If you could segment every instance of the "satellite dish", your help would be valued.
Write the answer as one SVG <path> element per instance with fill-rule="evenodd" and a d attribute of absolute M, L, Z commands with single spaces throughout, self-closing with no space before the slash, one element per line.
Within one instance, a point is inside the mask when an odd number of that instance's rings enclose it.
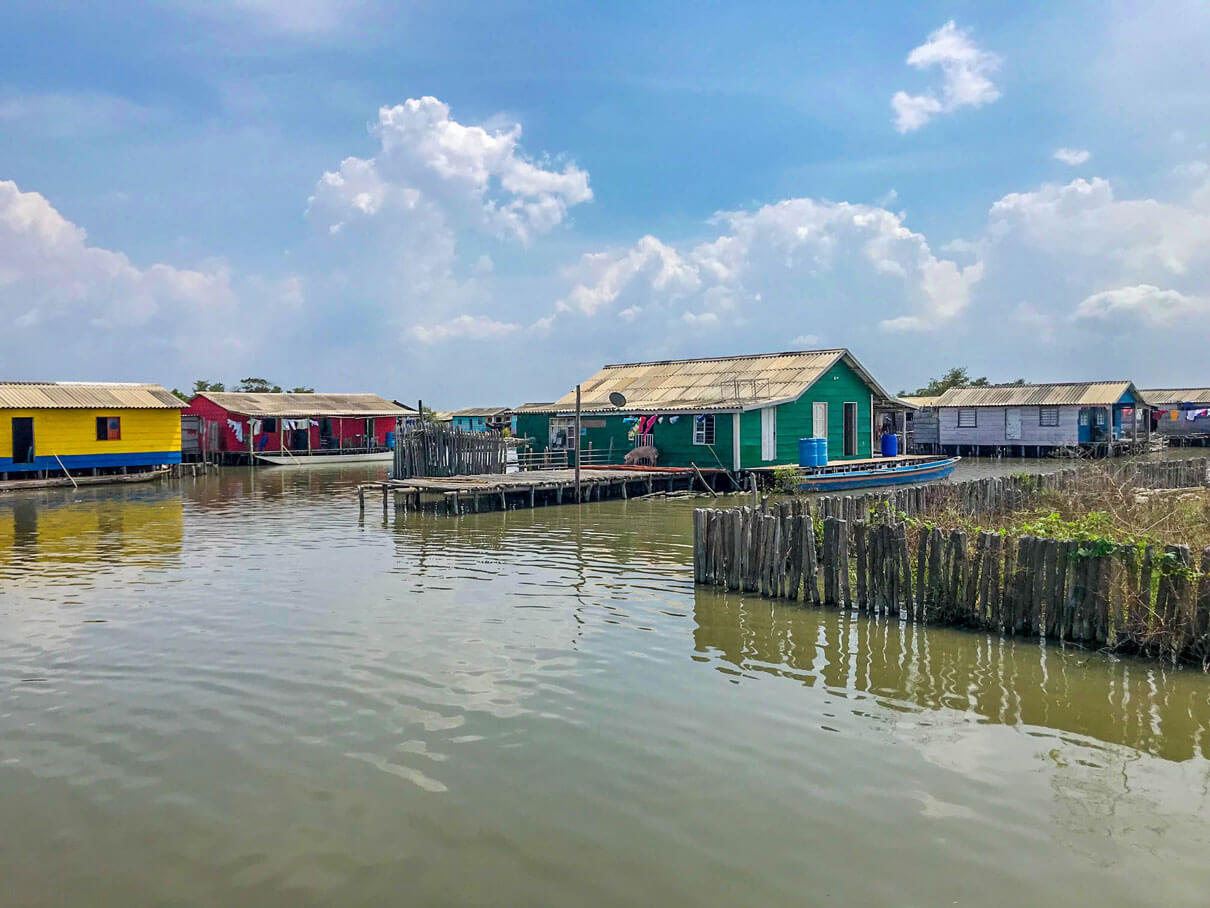
<path fill-rule="evenodd" d="M 627 400 L 625 396 L 619 392 L 614 391 L 609 394 L 609 402 L 616 408 L 621 408 L 625 406 L 627 402 Z"/>

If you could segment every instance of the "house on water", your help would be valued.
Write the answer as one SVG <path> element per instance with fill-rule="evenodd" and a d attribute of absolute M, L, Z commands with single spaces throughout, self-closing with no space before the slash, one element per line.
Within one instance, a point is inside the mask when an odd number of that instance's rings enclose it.
<path fill-rule="evenodd" d="M 940 395 L 928 396 L 915 395 L 913 396 L 901 396 L 900 400 L 914 409 L 908 410 L 905 415 L 908 425 L 907 433 L 909 440 L 903 449 L 915 453 L 937 453 L 940 445 L 938 412 L 937 403 Z"/>
<path fill-rule="evenodd" d="M 45 479 L 66 475 L 93 476 L 149 471 L 158 466 L 181 463 L 181 411 L 187 404 L 157 384 L 58 382 L 4 382 L 0 384 L 0 480 Z"/>
<path fill-rule="evenodd" d="M 937 412 L 939 445 L 945 454 L 1045 456 L 1058 451 L 1118 454 L 1145 446 L 1150 433 L 1148 400 L 1128 381 L 1114 381 L 952 388 L 940 395 L 934 403 Z"/>
<path fill-rule="evenodd" d="M 379 454 L 388 452 L 398 418 L 415 419 L 418 411 L 372 394 L 207 392 L 196 395 L 190 402 L 185 415 L 202 419 L 200 431 L 202 458 L 228 464 L 253 462 L 258 455 L 334 455 Z"/>
<path fill-rule="evenodd" d="M 488 407 L 486 408 L 468 408 L 454 411 L 450 414 L 453 428 L 463 431 L 481 432 L 510 430 L 515 433 L 516 425 L 516 419 L 512 409 L 505 407 Z"/>
<path fill-rule="evenodd" d="M 1145 389 L 1140 392 L 1153 407 L 1151 423 L 1153 430 L 1166 439 L 1170 445 L 1210 445 L 1210 388 L 1180 388 L 1176 389 Z"/>
<path fill-rule="evenodd" d="M 740 470 L 798 463 L 799 437 L 826 437 L 830 460 L 867 458 L 875 448 L 875 409 L 900 406 L 847 349 L 835 349 L 608 365 L 581 384 L 581 431 L 578 439 L 574 432 L 576 393 L 574 389 L 554 403 L 525 405 L 517 410 L 517 436 L 531 438 L 535 453 L 580 449 L 583 462 L 619 463 L 632 448 L 651 445 L 659 451 L 659 465 Z M 610 397 L 620 393 L 626 402 L 618 408 Z"/>

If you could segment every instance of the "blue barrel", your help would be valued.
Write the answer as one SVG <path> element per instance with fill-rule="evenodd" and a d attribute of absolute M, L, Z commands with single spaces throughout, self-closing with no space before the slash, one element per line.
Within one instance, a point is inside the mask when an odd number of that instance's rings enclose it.
<path fill-rule="evenodd" d="M 898 454 L 898 436 L 892 433 L 886 433 L 881 436 L 881 454 L 885 457 L 896 457 Z"/>
<path fill-rule="evenodd" d="M 799 467 L 812 467 L 817 465 L 815 462 L 815 449 L 814 439 L 810 438 L 801 438 L 798 440 L 799 462 Z"/>
<path fill-rule="evenodd" d="M 395 447 L 395 431 L 388 431 L 385 436 L 386 444 L 388 448 L 393 450 Z"/>
<path fill-rule="evenodd" d="M 816 466 L 827 466 L 829 461 L 828 456 L 827 438 L 816 438 L 814 440 L 816 449 L 815 454 Z"/>

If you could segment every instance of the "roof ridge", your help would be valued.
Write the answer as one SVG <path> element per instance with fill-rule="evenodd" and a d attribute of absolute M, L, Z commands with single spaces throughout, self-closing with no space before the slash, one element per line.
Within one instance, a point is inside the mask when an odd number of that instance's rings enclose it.
<path fill-rule="evenodd" d="M 650 361 L 643 361 L 623 363 L 613 363 L 604 365 L 601 370 L 608 369 L 642 366 L 670 365 L 675 364 L 709 362 L 718 362 L 730 360 L 742 360 L 818 354 L 849 354 L 848 348 L 828 348 L 826 349 L 797 350 L 749 354 L 727 355 L 711 357 L 696 357 Z"/>

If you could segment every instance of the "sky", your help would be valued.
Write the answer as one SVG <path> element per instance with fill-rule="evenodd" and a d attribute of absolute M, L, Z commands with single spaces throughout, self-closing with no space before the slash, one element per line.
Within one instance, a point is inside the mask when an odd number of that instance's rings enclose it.
<path fill-rule="evenodd" d="M 1210 370 L 1210 3 L 769 3 L 391 2 L 384 0 L 9 0 L 0 18 L 0 379 L 149 381 L 187 389 L 195 379 L 233 383 L 246 376 L 340 392 L 370 392 L 445 408 L 553 400 L 606 363 L 848 346 L 889 391 L 910 390 L 957 364 L 994 381 L 1134 380 L 1140 387 L 1206 386 Z"/>

